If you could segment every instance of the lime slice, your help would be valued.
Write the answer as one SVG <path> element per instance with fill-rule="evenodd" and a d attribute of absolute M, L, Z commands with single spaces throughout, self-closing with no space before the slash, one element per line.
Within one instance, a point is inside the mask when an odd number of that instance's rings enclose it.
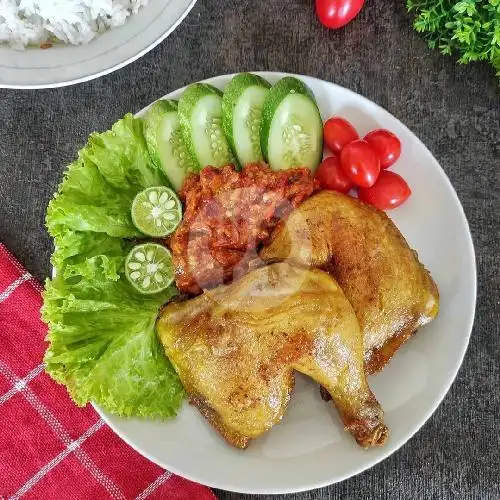
<path fill-rule="evenodd" d="M 157 186 L 148 188 L 136 195 L 132 204 L 131 214 L 133 223 L 140 231 L 146 235 L 154 237 L 162 237 L 166 236 L 174 231 L 180 222 L 182 217 L 182 208 L 181 203 L 173 190 L 164 186 Z"/>
<path fill-rule="evenodd" d="M 164 246 L 154 243 L 145 243 L 134 247 L 127 256 L 125 263 L 125 274 L 128 280 L 136 290 L 143 294 L 152 294 L 160 292 L 169 286 L 174 281 L 174 270 L 170 251 Z"/>

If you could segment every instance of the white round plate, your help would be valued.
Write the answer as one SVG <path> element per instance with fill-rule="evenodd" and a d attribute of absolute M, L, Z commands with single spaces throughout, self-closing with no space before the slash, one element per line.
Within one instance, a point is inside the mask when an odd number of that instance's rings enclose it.
<path fill-rule="evenodd" d="M 152 49 L 169 35 L 183 20 L 195 4 L 197 0 L 150 0 L 148 4 L 142 7 L 136 15 L 131 15 L 123 26 L 110 30 L 98 36 L 88 44 L 78 46 L 62 44 L 49 49 L 29 48 L 24 51 L 15 50 L 4 44 L 0 44 L 0 88 L 45 88 L 58 87 L 78 83 L 102 76 L 120 68 L 134 61 Z"/>
<path fill-rule="evenodd" d="M 245 493 L 289 493 L 320 487 L 346 479 L 378 463 L 399 448 L 422 426 L 435 410 L 447 392 L 458 371 L 468 344 L 474 316 L 476 293 L 476 274 L 474 250 L 466 218 L 456 194 L 440 165 L 420 140 L 398 120 L 376 104 L 342 87 L 309 77 L 299 76 L 314 91 L 323 119 L 338 115 L 348 118 L 362 135 L 375 128 L 384 127 L 396 133 L 402 142 L 402 156 L 393 169 L 407 180 L 414 193 L 409 201 L 389 214 L 431 273 L 438 285 L 441 297 L 441 309 L 437 319 L 421 330 L 404 345 L 383 372 L 370 378 L 370 384 L 385 411 L 385 421 L 390 430 L 390 438 L 385 447 L 366 451 L 357 446 L 354 440 L 343 428 L 333 405 L 321 401 L 318 385 L 302 376 L 295 377 L 297 383 L 288 409 L 282 421 L 243 451 L 230 447 L 195 409 L 186 403 L 177 418 L 167 423 L 118 418 L 101 411 L 102 416 L 121 437 L 141 454 L 165 468 L 187 478 L 213 487 Z M 220 76 L 206 81 L 222 89 L 232 76 Z M 277 73 L 260 73 L 273 83 L 285 75 Z M 183 89 L 171 93 L 167 97 L 178 98 Z"/>

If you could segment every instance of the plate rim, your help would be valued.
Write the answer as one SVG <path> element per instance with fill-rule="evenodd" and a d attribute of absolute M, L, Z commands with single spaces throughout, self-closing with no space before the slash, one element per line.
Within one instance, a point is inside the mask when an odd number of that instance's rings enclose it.
<path fill-rule="evenodd" d="M 16 84 L 0 83 L 0 89 L 35 90 L 59 88 L 78 84 L 93 80 L 109 74 L 123 68 L 139 59 L 152 50 L 167 38 L 184 20 L 195 6 L 197 0 L 189 0 L 189 4 L 175 22 L 162 34 L 156 39 L 145 47 L 134 54 L 107 68 L 81 77 L 70 79 L 63 79 L 57 82 L 44 84 Z M 72 47 L 69 43 L 67 47 Z M 143 8 L 147 8 L 146 4 Z"/>
<path fill-rule="evenodd" d="M 312 484 L 306 484 L 302 487 L 280 488 L 249 488 L 228 484 L 223 484 L 198 478 L 195 474 L 187 473 L 178 469 L 174 466 L 166 464 L 154 458 L 138 446 L 129 440 L 126 434 L 116 428 L 104 410 L 92 402 L 91 404 L 106 423 L 119 437 L 140 454 L 157 465 L 177 475 L 209 487 L 245 494 L 288 494 L 308 491 L 338 483 L 355 476 L 375 466 L 400 449 L 421 430 L 445 398 L 454 382 L 461 367 L 469 345 L 475 318 L 477 299 L 477 265 L 474 244 L 468 220 L 457 193 L 445 171 L 432 153 L 416 134 L 411 131 L 405 124 L 390 112 L 372 100 L 339 84 L 311 76 L 293 73 L 268 71 L 252 71 L 250 72 L 264 77 L 280 78 L 287 76 L 310 79 L 323 84 L 331 85 L 351 94 L 387 113 L 417 141 L 434 160 L 438 168 L 439 175 L 450 190 L 458 207 L 461 218 L 466 230 L 467 242 L 467 254 L 469 258 L 473 275 L 472 304 L 472 310 L 466 326 L 467 336 L 463 338 L 457 357 L 457 362 L 452 374 L 416 428 L 406 436 L 392 449 L 388 447 L 378 456 L 348 473 L 342 475 L 335 479 L 316 482 Z M 221 79 L 230 78 L 238 73 L 228 73 L 214 76 L 201 80 L 202 83 L 214 83 Z M 159 99 L 169 98 L 173 93 L 182 92 L 188 85 L 170 91 Z M 135 116 L 141 116 L 155 101 L 153 101 L 135 114 Z"/>

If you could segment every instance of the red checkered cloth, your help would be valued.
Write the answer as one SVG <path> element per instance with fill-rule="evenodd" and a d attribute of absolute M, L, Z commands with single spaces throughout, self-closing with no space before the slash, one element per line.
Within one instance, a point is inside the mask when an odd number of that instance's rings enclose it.
<path fill-rule="evenodd" d="M 37 499 L 139 499 L 214 500 L 214 494 L 207 488 L 174 475 L 142 457 L 112 432 L 91 406 L 79 408 L 72 403 L 64 387 L 55 383 L 44 371 L 42 361 L 45 348 L 46 325 L 40 320 L 41 287 L 0 242 L 0 330 L 1 334 L 0 367 L 0 498 L 16 499 L 21 497 Z"/>

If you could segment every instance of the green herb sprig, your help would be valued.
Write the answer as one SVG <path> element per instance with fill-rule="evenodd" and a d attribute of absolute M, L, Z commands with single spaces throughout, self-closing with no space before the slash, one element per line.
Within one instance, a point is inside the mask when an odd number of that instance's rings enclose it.
<path fill-rule="evenodd" d="M 462 64 L 482 60 L 491 62 L 500 78 L 500 0 L 463 0 L 459 1 L 441 0 L 406 0 L 408 10 L 416 13 L 414 28 L 424 36 L 430 48 L 437 48 L 445 55 L 459 55 L 458 62 Z"/>

